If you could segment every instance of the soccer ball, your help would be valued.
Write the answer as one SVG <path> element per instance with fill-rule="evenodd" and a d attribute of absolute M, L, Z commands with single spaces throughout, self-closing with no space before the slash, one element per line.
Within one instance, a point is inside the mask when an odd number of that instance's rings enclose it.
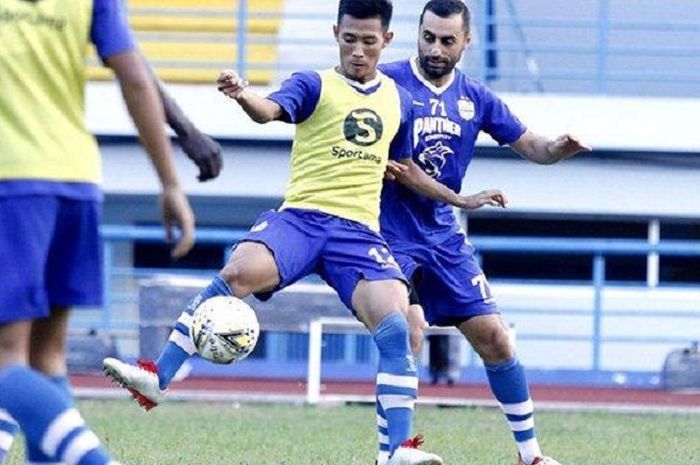
<path fill-rule="evenodd" d="M 260 330 L 258 320 L 252 308 L 242 300 L 235 297 L 225 296 L 218 296 L 206 300 L 198 306 L 194 313 L 191 328 L 191 338 L 200 356 L 205 359 L 220 364 L 228 364 L 242 360 L 252 352 L 258 340 Z"/>

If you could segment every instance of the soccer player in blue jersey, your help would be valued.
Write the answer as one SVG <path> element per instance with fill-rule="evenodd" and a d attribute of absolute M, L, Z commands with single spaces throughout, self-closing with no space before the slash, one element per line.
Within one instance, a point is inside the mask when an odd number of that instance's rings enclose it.
<path fill-rule="evenodd" d="M 0 464 L 6 456 L 16 432 L 21 428 L 26 436 L 28 464 L 102 465 L 115 463 L 86 425 L 73 405 L 66 372 L 65 343 L 70 307 L 101 305 L 102 296 L 99 227 L 101 204 L 100 163 L 94 138 L 86 131 L 84 117 L 85 52 L 90 39 L 101 57 L 117 74 L 127 106 L 163 185 L 164 218 L 169 230 L 176 225 L 183 233 L 172 254 L 181 257 L 193 244 L 193 215 L 178 182 L 164 128 L 163 110 L 157 90 L 142 57 L 138 53 L 119 2 L 108 0 L 60 0 L 36 2 L 10 0 L 0 3 L 0 44 L 0 192 L 0 275 L 3 281 L 0 297 Z M 194 128 L 175 107 L 167 118 L 185 139 L 183 147 L 200 167 L 200 178 L 212 177 L 219 171 L 220 148 Z"/>
<path fill-rule="evenodd" d="M 565 135 L 553 140 L 535 134 L 527 129 L 498 97 L 482 84 L 470 78 L 455 68 L 470 41 L 470 12 L 462 0 L 431 0 L 425 6 L 420 19 L 417 57 L 380 66 L 380 70 L 391 77 L 411 93 L 414 107 L 413 131 L 416 138 L 412 161 L 404 162 L 406 170 L 395 172 L 398 182 L 387 182 L 382 193 L 381 230 L 403 272 L 413 282 L 409 320 L 417 322 L 413 328 L 420 330 L 423 310 L 428 324 L 457 327 L 480 355 L 484 363 L 491 388 L 507 419 L 517 444 L 521 465 L 558 464 L 554 459 L 543 456 L 535 435 L 532 404 L 525 373 L 512 348 L 487 281 L 474 255 L 474 249 L 458 225 L 451 206 L 416 194 L 410 188 L 415 170 L 423 171 L 453 191 L 459 192 L 468 166 L 473 156 L 478 133 L 483 130 L 502 145 L 508 145 L 525 159 L 540 164 L 551 164 L 590 149 L 573 136 Z M 385 463 L 385 442 L 380 440 L 379 464 Z M 383 412 L 379 411 L 379 422 L 383 422 Z"/>

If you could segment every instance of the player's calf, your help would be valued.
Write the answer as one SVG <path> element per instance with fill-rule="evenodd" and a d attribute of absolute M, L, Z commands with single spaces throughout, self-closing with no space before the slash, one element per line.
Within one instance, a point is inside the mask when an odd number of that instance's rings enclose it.
<path fill-rule="evenodd" d="M 425 319 L 423 308 L 417 304 L 411 304 L 408 308 L 407 319 L 410 330 L 410 338 L 411 350 L 414 356 L 417 356 L 421 350 L 424 337 L 424 331 L 428 328 L 428 324 Z"/>

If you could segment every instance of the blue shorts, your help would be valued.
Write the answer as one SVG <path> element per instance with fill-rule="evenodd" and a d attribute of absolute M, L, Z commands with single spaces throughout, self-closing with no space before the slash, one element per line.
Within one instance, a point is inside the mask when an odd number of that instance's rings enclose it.
<path fill-rule="evenodd" d="M 443 326 L 454 326 L 472 317 L 487 314 L 498 313 L 489 285 L 474 255 L 474 249 L 462 233 L 457 233 L 437 245 L 428 246 L 397 240 L 388 240 L 392 251 L 403 272 L 414 285 L 419 300 L 424 309 L 426 320 L 430 325 Z"/>
<path fill-rule="evenodd" d="M 352 310 L 352 294 L 358 282 L 363 279 L 371 281 L 395 279 L 407 282 L 382 237 L 362 224 L 314 210 L 296 209 L 291 208 L 280 211 L 269 211 L 262 214 L 256 221 L 250 232 L 240 241 L 257 242 L 266 245 L 273 255 L 280 274 L 280 284 L 271 292 L 254 294 L 261 300 L 267 300 L 276 292 L 312 273 L 316 273 L 335 290 L 344 304 Z"/>
<path fill-rule="evenodd" d="M 0 324 L 49 316 L 50 308 L 81 306 L 99 306 L 102 302 L 102 265 L 99 227 L 101 216 L 101 203 L 97 201 L 74 200 L 57 196 L 35 195 L 0 197 L 0 274 L 2 281 L 0 288 Z"/>

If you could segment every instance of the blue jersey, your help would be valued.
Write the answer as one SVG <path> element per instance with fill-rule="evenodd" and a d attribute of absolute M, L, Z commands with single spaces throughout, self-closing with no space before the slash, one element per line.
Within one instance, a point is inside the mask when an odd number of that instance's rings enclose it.
<path fill-rule="evenodd" d="M 463 178 L 475 152 L 475 144 L 480 131 L 486 132 L 501 145 L 513 143 L 523 135 L 526 129 L 499 98 L 482 84 L 469 78 L 455 68 L 452 80 L 438 89 L 420 75 L 414 60 L 410 59 L 379 66 L 382 72 L 392 78 L 412 95 L 413 105 L 413 129 L 414 141 L 413 160 L 429 175 L 456 192 L 460 191 Z M 394 240 L 433 244 L 439 243 L 459 229 L 451 205 L 434 201 L 412 191 L 395 182 L 386 182 L 382 191 L 381 232 L 390 243 Z"/>

